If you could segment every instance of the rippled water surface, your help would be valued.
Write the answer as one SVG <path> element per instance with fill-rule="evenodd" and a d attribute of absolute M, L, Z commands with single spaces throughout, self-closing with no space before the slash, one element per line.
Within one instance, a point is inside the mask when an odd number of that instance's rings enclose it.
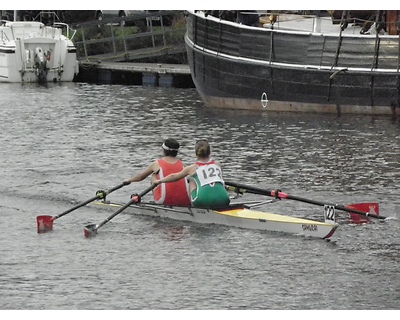
<path fill-rule="evenodd" d="M 78 84 L 39 86 L 1 83 L 1 185 L 0 309 L 196 309 L 400 309 L 399 265 L 400 261 L 399 187 L 400 175 L 400 122 L 386 117 L 285 114 L 264 114 L 205 109 L 195 89 L 186 89 Z M 287 193 L 310 199 L 341 204 L 379 201 L 381 214 L 391 218 L 366 225 L 349 224 L 346 212 L 337 212 L 340 225 L 334 242 L 213 225 L 209 226 L 159 220 L 122 213 L 101 228 L 97 237 L 84 238 L 83 227 L 89 223 L 99 223 L 109 216 L 110 212 L 91 207 L 83 207 L 56 220 L 53 232 L 37 234 L 36 215 L 56 215 L 94 196 L 97 190 L 112 188 L 160 156 L 162 140 L 174 136 L 181 144 L 181 156 L 186 163 L 194 162 L 193 147 L 198 138 L 209 138 L 214 156 L 222 162 L 225 178 L 266 189 L 278 188 Z M 290 215 L 322 220 L 321 207 L 291 200 L 282 200 L 264 208 Z M 109 196 L 110 200 L 127 202 L 131 194 L 147 188 L 149 180 L 122 188 Z M 244 195 L 242 199 L 258 199 L 253 195 Z"/>

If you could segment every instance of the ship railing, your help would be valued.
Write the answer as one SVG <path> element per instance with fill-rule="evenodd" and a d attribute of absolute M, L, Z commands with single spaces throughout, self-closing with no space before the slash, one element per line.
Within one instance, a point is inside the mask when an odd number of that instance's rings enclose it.
<path fill-rule="evenodd" d="M 184 22 L 184 11 L 164 11 L 162 12 L 153 12 L 131 15 L 123 17 L 89 21 L 73 25 L 78 31 L 74 44 L 77 50 L 78 61 L 89 61 L 93 59 L 97 61 L 131 61 L 168 55 L 180 55 L 186 53 L 183 40 L 186 29 Z M 169 15 L 174 16 L 174 23 L 164 23 L 162 17 Z M 145 20 L 148 22 L 146 26 L 141 26 L 138 22 Z"/>
<path fill-rule="evenodd" d="M 10 41 L 6 33 L 2 31 L 0 35 L 0 40 L 4 42 L 7 42 L 5 41 L 9 42 Z"/>
<path fill-rule="evenodd" d="M 60 22 L 56 22 L 52 25 L 54 25 L 54 27 L 59 27 L 64 28 L 62 27 L 66 28 L 66 37 L 70 39 L 71 40 L 73 39 L 77 31 L 77 30 L 72 29 L 68 24 Z M 70 36 L 70 32 L 72 33 L 71 38 Z"/>

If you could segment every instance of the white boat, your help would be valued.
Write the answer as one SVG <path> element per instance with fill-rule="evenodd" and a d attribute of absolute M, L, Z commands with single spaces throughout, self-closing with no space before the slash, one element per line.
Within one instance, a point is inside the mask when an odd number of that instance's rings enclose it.
<path fill-rule="evenodd" d="M 71 39 L 75 33 L 65 23 L 56 23 L 52 26 L 47 26 L 43 23 L 38 21 L 6 21 L 2 20 L 0 27 L 0 82 L 18 83 L 19 82 L 71 82 L 79 71 L 79 66 L 76 56 L 76 49 Z M 62 35 L 63 28 L 66 28 L 66 35 Z M 68 36 L 72 33 L 71 37 Z"/>
<path fill-rule="evenodd" d="M 194 223 L 209 224 L 216 224 L 234 227 L 275 232 L 279 232 L 331 240 L 338 226 L 335 220 L 335 208 L 332 206 L 325 206 L 325 221 L 321 222 L 317 221 L 255 210 L 249 206 L 241 204 L 232 204 L 229 208 L 221 210 L 206 209 L 190 207 L 173 207 L 141 202 L 128 206 L 125 210 L 125 212 L 134 214 L 165 218 L 182 221 L 189 221 Z M 104 208 L 119 210 L 124 205 L 107 201 L 93 201 L 91 205 Z M 266 202 L 258 202 L 259 205 Z"/>

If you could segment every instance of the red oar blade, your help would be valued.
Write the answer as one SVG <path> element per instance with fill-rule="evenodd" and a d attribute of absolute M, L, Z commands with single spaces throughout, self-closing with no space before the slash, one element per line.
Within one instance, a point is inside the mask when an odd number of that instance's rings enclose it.
<path fill-rule="evenodd" d="M 370 203 L 360 203 L 350 204 L 346 206 L 346 208 L 353 209 L 360 211 L 366 212 L 367 213 L 371 213 L 379 216 L 379 203 L 372 202 Z M 367 216 L 361 216 L 361 215 L 349 212 L 351 222 L 358 224 L 365 223 L 367 223 L 371 221 L 369 217 Z"/>
<path fill-rule="evenodd" d="M 54 219 L 53 216 L 37 216 L 37 229 L 38 233 L 42 233 L 50 231 L 52 231 L 53 227 L 53 223 Z"/>
<path fill-rule="evenodd" d="M 89 224 L 91 225 L 86 225 L 84 228 L 84 236 L 87 237 L 91 237 L 96 235 L 97 233 L 97 225 L 95 224 Z"/>

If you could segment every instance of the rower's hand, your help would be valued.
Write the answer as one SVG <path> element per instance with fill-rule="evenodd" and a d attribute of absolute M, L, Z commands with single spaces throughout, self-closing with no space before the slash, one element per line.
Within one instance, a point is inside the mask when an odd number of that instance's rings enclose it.
<path fill-rule="evenodd" d="M 123 182 L 124 187 L 125 186 L 130 184 L 131 182 L 126 180 L 124 181 Z"/>
<path fill-rule="evenodd" d="M 153 184 L 156 186 L 160 184 L 161 183 L 160 180 L 156 180 L 158 179 L 154 180 Z"/>

